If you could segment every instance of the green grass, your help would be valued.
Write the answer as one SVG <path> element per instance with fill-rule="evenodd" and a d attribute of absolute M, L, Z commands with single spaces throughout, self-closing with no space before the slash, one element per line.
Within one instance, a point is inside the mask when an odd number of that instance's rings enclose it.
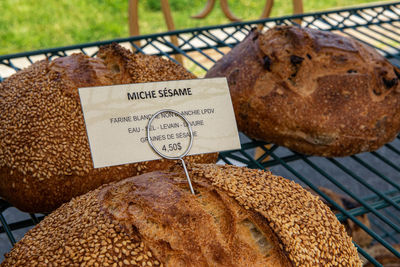
<path fill-rule="evenodd" d="M 128 0 L 0 0 L 0 55 L 46 48 L 90 42 L 128 36 Z M 211 14 L 204 20 L 191 19 L 190 16 L 196 14 L 204 7 L 206 0 L 169 0 L 172 7 L 175 25 L 177 29 L 227 23 L 229 22 L 223 15 L 217 2 Z M 159 9 L 159 0 L 148 0 L 139 2 L 141 34 L 167 31 L 162 13 Z M 258 0 L 229 0 L 230 6 L 234 14 L 246 20 L 258 18 L 265 2 Z M 362 4 L 375 1 L 373 0 L 303 0 L 305 12 L 322 10 L 345 6 Z M 275 0 L 275 5 L 272 12 L 272 16 L 281 16 L 292 13 L 292 0 Z"/>

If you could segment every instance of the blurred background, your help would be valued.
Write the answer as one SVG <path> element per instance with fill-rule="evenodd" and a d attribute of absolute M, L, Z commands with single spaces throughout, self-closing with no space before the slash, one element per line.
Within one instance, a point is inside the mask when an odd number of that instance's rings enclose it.
<path fill-rule="evenodd" d="M 128 0 L 0 0 L 0 55 L 34 50 L 110 39 L 129 36 L 128 15 Z M 206 0 L 169 0 L 173 19 L 176 29 L 190 28 L 203 26 L 229 23 L 228 19 L 224 16 L 217 0 L 213 11 L 205 18 L 200 20 L 191 18 L 202 10 L 206 4 Z M 139 21 L 141 34 L 155 33 L 167 31 L 167 27 L 161 9 L 160 0 L 144 0 L 139 2 Z M 266 1 L 254 0 L 228 0 L 229 6 L 232 12 L 243 20 L 253 20 L 259 18 L 264 7 Z M 304 12 L 310 12 L 371 3 L 375 0 L 303 0 Z M 293 10 L 292 0 L 275 0 L 271 15 L 273 17 L 292 14 Z"/>

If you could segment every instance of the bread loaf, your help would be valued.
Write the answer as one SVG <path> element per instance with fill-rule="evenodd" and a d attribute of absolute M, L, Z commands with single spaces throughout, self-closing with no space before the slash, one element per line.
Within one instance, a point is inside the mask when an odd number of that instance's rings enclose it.
<path fill-rule="evenodd" d="M 51 62 L 46 60 L 38 62 L 6 79 L 0 85 L 0 196 L 21 210 L 31 212 L 49 212 L 75 196 L 85 193 L 101 185 L 145 172 L 167 168 L 173 163 L 166 160 L 95 169 L 93 167 L 77 88 L 83 87 L 130 83 L 186 79 L 192 79 L 196 77 L 177 64 L 158 57 L 134 54 L 116 44 L 100 48 L 97 58 L 91 58 L 82 54 L 74 54 L 68 57 L 58 58 Z M 189 157 L 187 161 L 216 162 L 216 154 Z"/>
<path fill-rule="evenodd" d="M 375 50 L 355 40 L 332 33 L 291 26 L 278 26 L 264 33 L 254 30 L 241 42 L 211 68 L 205 77 L 227 77 L 231 92 L 238 128 L 250 137 L 275 143 L 305 154 L 324 156 L 344 156 L 377 149 L 384 144 L 394 139 L 400 129 L 400 70 L 393 66 Z"/>
<path fill-rule="evenodd" d="M 59 266 L 169 266 L 177 267 L 184 266 L 275 266 L 362 266 L 357 251 L 344 229 L 330 210 L 316 197 L 293 182 L 265 171 L 229 166 L 191 164 L 188 168 L 197 195 L 191 195 L 181 165 L 168 172 L 154 172 L 127 179 L 107 185 L 76 198 L 56 210 L 25 235 L 6 256 L 2 266 L 36 266 L 43 263 Z"/>

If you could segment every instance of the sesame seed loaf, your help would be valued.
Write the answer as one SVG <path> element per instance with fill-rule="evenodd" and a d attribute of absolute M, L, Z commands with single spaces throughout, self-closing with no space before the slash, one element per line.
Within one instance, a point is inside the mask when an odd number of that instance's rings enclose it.
<path fill-rule="evenodd" d="M 324 156 L 344 156 L 377 149 L 384 144 L 394 139 L 400 128 L 400 85 L 398 81 L 400 70 L 396 68 L 375 50 L 355 40 L 333 33 L 291 26 L 278 26 L 262 33 L 254 29 L 249 35 L 211 68 L 205 77 L 227 77 L 231 92 L 238 128 L 250 137 L 275 143 L 305 154 Z"/>
<path fill-rule="evenodd" d="M 106 168 L 94 169 L 92 162 L 77 88 L 82 87 L 169 80 L 192 79 L 196 77 L 177 64 L 158 57 L 132 53 L 116 44 L 100 48 L 97 58 L 91 58 L 82 54 L 76 54 L 66 57 L 58 58 L 51 62 L 46 60 L 38 62 L 6 79 L 0 85 L 0 196 L 21 210 L 31 212 L 50 212 L 73 197 L 94 189 L 101 185 L 145 172 L 167 168 L 174 163 L 168 160 L 154 161 Z M 209 154 L 191 157 L 187 160 L 203 163 L 216 162 L 217 154 Z"/>
<path fill-rule="evenodd" d="M 330 210 L 319 199 L 292 181 L 273 175 L 269 172 L 231 166 L 191 164 L 188 167 L 196 193 L 195 197 L 190 193 L 182 167 L 178 165 L 169 171 L 147 173 L 107 185 L 76 198 L 60 207 L 27 233 L 6 256 L 1 266 L 39 266 L 39 263 L 53 264 L 52 266 L 124 266 L 244 266 L 362 266 L 357 251 L 344 229 Z"/>

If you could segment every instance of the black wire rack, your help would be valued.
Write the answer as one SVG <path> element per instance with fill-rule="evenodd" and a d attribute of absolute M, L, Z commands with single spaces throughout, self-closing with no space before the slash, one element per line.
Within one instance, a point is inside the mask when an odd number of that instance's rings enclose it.
<path fill-rule="evenodd" d="M 400 243 L 400 134 L 395 140 L 376 151 L 343 158 L 327 158 L 306 156 L 276 145 L 250 139 L 241 133 L 242 150 L 220 153 L 220 162 L 262 169 L 269 169 L 274 173 L 291 179 L 311 189 L 321 196 L 336 212 L 337 217 L 341 222 L 350 221 L 372 238 L 371 246 L 379 244 L 400 261 L 400 252 L 395 249 L 395 245 Z M 153 54 L 175 61 L 174 54 L 180 54 L 183 58 L 185 67 L 200 77 L 220 58 L 245 37 L 253 27 L 263 25 L 265 29 L 284 24 L 288 25 L 299 24 L 304 27 L 336 32 L 349 36 L 374 47 L 395 65 L 400 66 L 400 2 L 388 2 L 384 4 L 351 8 L 315 13 L 192 29 L 91 43 L 0 56 L 0 81 L 38 60 L 45 59 L 49 60 L 79 52 L 95 57 L 99 46 L 115 42 L 133 49 L 138 53 Z M 45 215 L 24 214 L 15 219 L 9 215 L 14 208 L 0 198 L 0 236 L 7 236 L 11 246 L 22 236 L 25 231 L 40 221 Z M 332 199 L 321 187 L 325 187 L 345 196 L 357 204 L 347 209 Z M 361 255 L 369 262 L 376 266 L 383 266 L 369 251 L 368 247 L 356 244 Z M 180 44 L 176 46 L 168 39 L 172 35 L 176 35 Z M 370 225 L 359 219 L 363 215 L 368 217 Z M 263 151 L 255 156 L 255 149 Z"/>

